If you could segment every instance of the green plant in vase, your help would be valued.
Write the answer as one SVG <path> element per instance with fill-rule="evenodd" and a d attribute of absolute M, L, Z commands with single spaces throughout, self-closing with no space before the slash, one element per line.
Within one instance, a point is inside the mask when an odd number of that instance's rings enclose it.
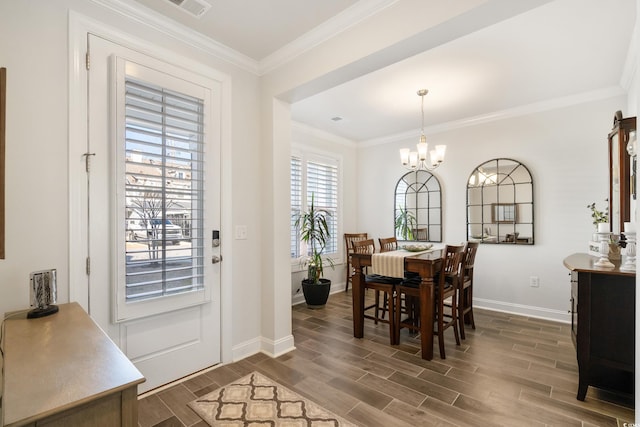
<path fill-rule="evenodd" d="M 296 219 L 295 226 L 300 229 L 300 237 L 302 241 L 306 243 L 310 251 L 310 255 L 303 261 L 307 266 L 307 278 L 302 280 L 302 290 L 308 307 L 313 308 L 323 307 L 327 302 L 331 286 L 331 280 L 322 278 L 324 270 L 323 262 L 327 261 L 333 269 L 334 265 L 332 258 L 322 256 L 331 236 L 328 219 L 332 213 L 325 209 L 316 208 L 315 203 L 315 196 L 312 192 L 311 199 L 311 203 L 308 211 L 300 214 Z"/>
<path fill-rule="evenodd" d="M 400 206 L 398 206 L 399 213 L 395 216 L 395 226 L 396 234 L 404 240 L 414 240 L 413 231 L 416 227 L 416 221 L 415 217 L 412 212 L 408 211 L 405 207 L 404 209 Z"/>
<path fill-rule="evenodd" d="M 335 266 L 332 259 L 328 257 L 322 257 L 327 244 L 331 237 L 329 228 L 329 224 L 327 219 L 331 217 L 331 212 L 325 209 L 316 208 L 315 203 L 315 196 L 312 192 L 311 203 L 309 209 L 305 212 L 300 214 L 296 219 L 295 226 L 299 228 L 301 233 L 300 237 L 302 241 L 306 243 L 311 253 L 305 261 L 307 268 L 307 280 L 314 284 L 320 283 L 320 279 L 323 275 L 324 266 L 322 262 L 327 261 L 332 268 Z"/>
<path fill-rule="evenodd" d="M 598 224 L 604 224 L 609 222 L 609 218 L 608 203 L 605 206 L 604 211 L 599 210 L 596 206 L 595 201 L 586 207 L 591 211 L 591 215 L 593 223 L 598 231 Z M 608 202 L 609 199 L 605 199 L 605 202 Z"/>

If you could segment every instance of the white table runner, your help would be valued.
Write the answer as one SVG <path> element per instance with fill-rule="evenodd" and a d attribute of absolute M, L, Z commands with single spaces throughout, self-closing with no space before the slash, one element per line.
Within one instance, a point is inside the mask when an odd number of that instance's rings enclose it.
<path fill-rule="evenodd" d="M 380 253 L 374 253 L 372 256 L 372 273 L 392 277 L 404 277 L 404 257 L 414 256 L 434 250 L 432 249 L 428 249 L 420 252 L 412 252 L 404 250 L 399 250 Z"/>

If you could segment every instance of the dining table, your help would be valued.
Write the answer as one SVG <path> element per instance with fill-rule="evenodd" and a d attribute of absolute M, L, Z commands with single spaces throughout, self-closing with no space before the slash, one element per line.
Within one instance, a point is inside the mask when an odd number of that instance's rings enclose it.
<path fill-rule="evenodd" d="M 441 268 L 442 258 L 442 249 L 433 249 L 425 252 L 402 254 L 404 262 L 404 271 L 416 273 L 421 277 L 420 288 L 420 320 L 421 354 L 422 359 L 432 360 L 433 356 L 434 297 L 435 291 L 434 278 Z M 372 258 L 377 254 L 352 253 L 351 264 L 354 270 L 352 278 L 353 323 L 354 337 L 359 338 L 364 338 L 365 277 L 365 269 L 372 266 Z M 404 251 L 403 248 L 397 251 Z"/>

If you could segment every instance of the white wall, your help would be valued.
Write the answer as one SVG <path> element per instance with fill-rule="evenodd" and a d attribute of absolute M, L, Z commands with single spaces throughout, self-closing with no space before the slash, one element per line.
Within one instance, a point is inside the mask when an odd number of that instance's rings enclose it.
<path fill-rule="evenodd" d="M 568 272 L 561 260 L 573 252 L 587 252 L 587 243 L 594 231 L 587 205 L 593 201 L 603 207 L 608 196 L 608 155 L 606 137 L 611 128 L 615 111 L 626 107 L 626 97 L 620 96 L 568 107 L 427 135 L 429 144 L 447 144 L 446 162 L 434 172 L 441 182 L 443 194 L 444 243 L 457 244 L 466 240 L 466 184 L 470 174 L 480 164 L 491 159 L 503 157 L 518 160 L 528 167 L 534 179 L 535 245 L 481 245 L 476 259 L 474 300 L 480 306 L 566 321 L 569 296 Z M 396 182 L 406 171 L 400 166 L 398 149 L 415 145 L 418 135 L 414 139 L 381 145 L 369 145 L 358 149 L 358 231 L 365 231 L 376 237 L 393 235 L 393 195 Z M 529 287 L 529 276 L 539 276 L 540 288 Z"/>

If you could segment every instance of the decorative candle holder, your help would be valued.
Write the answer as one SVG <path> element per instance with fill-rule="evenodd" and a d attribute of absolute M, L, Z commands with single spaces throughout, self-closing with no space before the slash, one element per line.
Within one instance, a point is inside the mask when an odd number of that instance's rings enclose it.
<path fill-rule="evenodd" d="M 612 232 L 598 232 L 599 244 L 599 254 L 600 258 L 593 265 L 597 267 L 609 268 L 613 268 L 614 264 L 610 262 L 608 257 L 609 249 L 609 242 Z"/>
<path fill-rule="evenodd" d="M 625 260 L 624 264 L 620 268 L 620 270 L 629 271 L 636 271 L 636 231 L 623 231 L 626 238 L 625 256 Z"/>

